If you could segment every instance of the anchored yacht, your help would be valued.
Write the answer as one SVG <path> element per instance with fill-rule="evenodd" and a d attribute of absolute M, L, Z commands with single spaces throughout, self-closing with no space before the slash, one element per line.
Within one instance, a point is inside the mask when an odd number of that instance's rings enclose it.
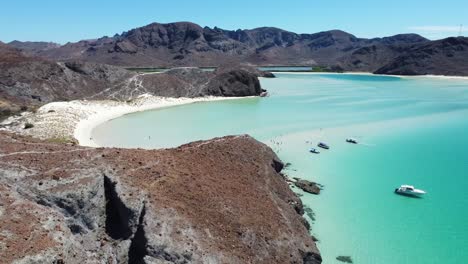
<path fill-rule="evenodd" d="M 330 147 L 326 144 L 322 142 L 321 141 L 318 145 L 318 147 L 325 149 L 329 149 Z"/>
<path fill-rule="evenodd" d="M 418 189 L 415 189 L 414 186 L 408 185 L 401 185 L 399 188 L 395 189 L 395 193 L 401 194 L 404 195 L 419 197 L 420 197 L 427 193 L 426 192 L 422 190 Z"/>
<path fill-rule="evenodd" d="M 320 153 L 317 149 L 313 148 L 312 148 L 308 151 L 315 154 L 319 154 Z"/>

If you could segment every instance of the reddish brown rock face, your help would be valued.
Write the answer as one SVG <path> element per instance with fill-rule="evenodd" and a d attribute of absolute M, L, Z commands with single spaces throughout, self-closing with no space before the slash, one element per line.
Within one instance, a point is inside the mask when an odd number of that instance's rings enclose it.
<path fill-rule="evenodd" d="M 174 149 L 163 150 L 95 149 L 48 143 L 0 132 L 0 258 L 7 261 L 22 260 L 26 263 L 62 261 L 66 263 L 96 263 L 102 261 L 121 263 L 156 263 L 163 261 L 170 263 L 321 263 L 320 255 L 298 212 L 302 212 L 300 201 L 291 191 L 278 171 L 278 159 L 271 149 L 247 136 L 228 137 L 193 143 Z"/>

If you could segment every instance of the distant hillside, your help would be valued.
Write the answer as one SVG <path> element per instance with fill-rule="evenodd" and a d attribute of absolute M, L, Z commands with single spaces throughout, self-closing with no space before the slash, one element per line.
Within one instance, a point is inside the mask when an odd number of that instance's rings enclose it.
<path fill-rule="evenodd" d="M 17 49 L 28 55 L 35 55 L 41 52 L 53 49 L 59 48 L 61 45 L 56 43 L 50 42 L 28 42 L 30 41 L 24 42 L 18 41 L 14 40 L 16 41 L 9 42 L 8 45 Z"/>
<path fill-rule="evenodd" d="M 0 42 L 0 55 L 1 63 L 5 63 L 14 61 L 22 59 L 24 59 L 24 57 L 19 50 L 12 47 L 2 42 Z"/>
<path fill-rule="evenodd" d="M 464 76 L 468 75 L 468 38 L 464 37 L 452 37 L 446 39 L 424 43 L 426 44 L 415 45 L 402 52 L 402 54 L 387 64 L 376 71 L 376 73 L 382 74 L 405 75 L 425 75 L 429 74 L 440 75 L 457 75 Z"/>
<path fill-rule="evenodd" d="M 257 65 L 310 65 L 333 66 L 345 60 L 343 58 L 364 47 L 390 45 L 401 45 L 427 42 L 425 38 L 413 34 L 371 39 L 358 38 L 348 33 L 337 30 L 328 31 L 311 34 L 298 34 L 280 29 L 269 27 L 258 28 L 250 30 L 225 30 L 218 28 L 201 27 L 195 24 L 187 22 L 165 24 L 154 23 L 113 36 L 67 44 L 57 48 L 38 51 L 34 54 L 57 60 L 73 60 L 77 59 L 123 66 L 216 66 L 222 64 L 234 62 L 245 62 Z M 370 61 L 369 69 L 374 70 L 382 66 L 381 61 Z"/>

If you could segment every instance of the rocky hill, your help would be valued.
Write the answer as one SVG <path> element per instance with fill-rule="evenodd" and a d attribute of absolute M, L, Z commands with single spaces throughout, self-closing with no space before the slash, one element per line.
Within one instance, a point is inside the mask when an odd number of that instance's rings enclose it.
<path fill-rule="evenodd" d="M 392 60 L 384 66 L 378 69 L 375 73 L 383 74 L 406 75 L 424 75 L 428 74 L 441 75 L 468 76 L 468 38 L 464 37 L 453 37 L 445 39 L 426 43 L 418 45 L 414 45 L 403 51 L 401 55 Z"/>
<path fill-rule="evenodd" d="M 101 99 L 130 100 L 144 94 L 171 97 L 197 97 L 210 95 L 217 96 L 244 96 L 259 95 L 262 91 L 258 78 L 262 74 L 257 70 L 248 66 L 234 67 L 221 71 L 207 72 L 194 68 L 175 69 L 165 73 L 155 74 L 138 74 L 119 67 L 103 64 L 73 61 L 57 62 L 36 57 L 26 56 L 18 50 L 5 45 L 0 45 L 0 118 L 25 109 L 32 109 L 43 104 L 55 101 L 66 101 L 80 99 Z"/>
<path fill-rule="evenodd" d="M 312 65 L 333 66 L 339 62 L 342 57 L 349 55 L 361 48 L 376 45 L 399 45 L 426 42 L 426 38 L 413 34 L 392 36 L 392 37 L 369 39 L 358 38 L 348 33 L 337 30 L 328 31 L 311 34 L 298 34 L 280 29 L 269 27 L 258 28 L 250 30 L 226 30 L 218 28 L 201 27 L 195 24 L 187 22 L 164 24 L 154 23 L 119 34 L 112 37 L 105 37 L 95 40 L 88 40 L 75 43 L 68 43 L 58 48 L 40 51 L 34 54 L 56 60 L 73 60 L 77 59 L 108 64 L 126 66 L 215 66 L 231 62 L 245 62 L 257 65 Z M 381 66 L 371 65 L 376 69 Z"/>
<path fill-rule="evenodd" d="M 5 63 L 14 62 L 19 60 L 23 60 L 23 61 L 27 59 L 21 52 L 21 51 L 6 44 L 2 42 L 0 42 L 0 63 Z"/>
<path fill-rule="evenodd" d="M 19 50 L 24 53 L 28 55 L 34 55 L 38 53 L 52 49 L 58 48 L 62 45 L 56 43 L 50 42 L 34 42 L 28 41 L 24 42 L 18 41 L 13 41 L 8 43 L 8 45 Z"/>
<path fill-rule="evenodd" d="M 407 50 L 413 44 L 372 44 L 372 45 L 359 48 L 344 56 L 338 59 L 337 65 L 346 71 L 372 72 L 392 61 L 400 55 L 406 52 Z"/>
<path fill-rule="evenodd" d="M 321 258 L 301 216 L 304 212 L 300 200 L 289 188 L 280 172 L 283 165 L 271 149 L 247 136 L 224 137 L 203 142 L 194 142 L 175 149 L 160 150 L 97 149 L 45 142 L 15 135 L 0 131 L 0 258 L 3 263 L 134 263 L 321 263 Z"/>

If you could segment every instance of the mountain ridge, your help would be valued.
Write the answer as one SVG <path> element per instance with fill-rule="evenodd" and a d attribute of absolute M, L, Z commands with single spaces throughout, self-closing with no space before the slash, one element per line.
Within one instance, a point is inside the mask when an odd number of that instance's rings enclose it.
<path fill-rule="evenodd" d="M 153 23 L 117 34 L 112 37 L 104 37 L 93 40 L 86 40 L 66 44 L 56 48 L 38 51 L 35 55 L 57 60 L 67 60 L 76 59 L 123 66 L 215 66 L 227 62 L 246 62 L 257 65 L 271 65 L 275 64 L 294 65 L 329 65 L 336 64 L 338 58 L 358 48 L 374 44 L 387 43 L 420 43 L 428 40 L 418 35 L 410 34 L 403 34 L 382 38 L 364 39 L 340 30 L 332 30 L 309 34 L 304 33 L 300 34 L 274 27 L 263 27 L 250 29 L 227 30 L 216 27 L 203 27 L 191 22 L 162 23 Z"/>
<path fill-rule="evenodd" d="M 218 27 L 203 27 L 191 22 L 160 23 L 156 22 L 129 30 L 113 36 L 68 43 L 54 48 L 39 42 L 36 47 L 15 42 L 15 47 L 27 47 L 26 54 L 56 61 L 82 61 L 128 67 L 198 67 L 203 66 L 216 67 L 222 65 L 244 63 L 260 66 L 319 66 L 348 71 L 361 71 L 385 74 L 407 74 L 468 75 L 468 61 L 464 60 L 467 38 L 460 37 L 460 43 L 455 43 L 449 38 L 433 41 L 416 34 L 410 33 L 378 38 L 362 38 L 338 29 L 309 34 L 305 33 L 300 34 L 274 27 L 262 27 L 251 29 L 226 30 Z M 418 57 L 424 58 L 425 62 L 418 61 Z"/>

